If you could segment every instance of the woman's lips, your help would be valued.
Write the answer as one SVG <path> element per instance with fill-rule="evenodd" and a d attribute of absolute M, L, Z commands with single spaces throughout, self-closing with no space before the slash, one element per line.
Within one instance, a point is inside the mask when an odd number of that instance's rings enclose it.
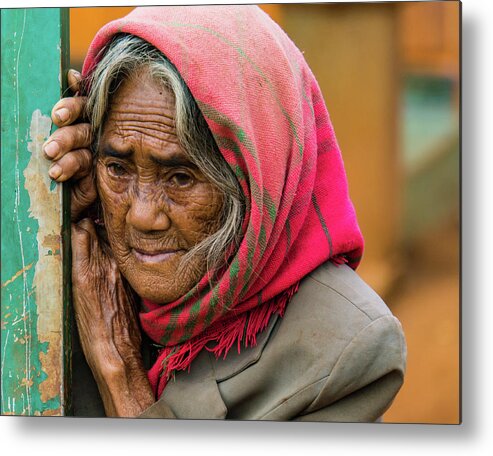
<path fill-rule="evenodd" d="M 146 263 L 159 263 L 168 260 L 172 257 L 183 250 L 175 250 L 153 251 L 145 251 L 134 248 L 133 251 L 136 258 L 140 261 Z"/>

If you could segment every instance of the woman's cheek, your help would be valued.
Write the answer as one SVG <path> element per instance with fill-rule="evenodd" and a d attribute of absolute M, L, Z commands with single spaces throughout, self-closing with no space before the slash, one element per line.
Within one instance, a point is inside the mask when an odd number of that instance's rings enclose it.
<path fill-rule="evenodd" d="M 222 218 L 223 202 L 223 198 L 220 192 L 214 189 L 212 185 L 204 183 L 201 187 L 197 188 L 195 192 L 187 197 L 187 203 L 185 212 L 188 226 L 193 227 L 193 231 L 198 234 L 201 239 L 212 234 L 220 228 Z"/>

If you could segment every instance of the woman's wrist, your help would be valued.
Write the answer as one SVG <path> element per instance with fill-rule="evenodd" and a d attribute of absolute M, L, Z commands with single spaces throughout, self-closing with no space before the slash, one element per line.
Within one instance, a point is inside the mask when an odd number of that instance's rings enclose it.
<path fill-rule="evenodd" d="M 146 409 L 154 403 L 154 397 L 149 383 L 145 371 L 131 366 L 125 365 L 122 367 L 106 371 L 104 382 L 104 387 L 107 391 L 106 396 L 103 400 L 105 407 L 108 416 L 134 417 L 139 415 Z"/>
<path fill-rule="evenodd" d="M 92 362 L 89 363 L 99 388 L 107 416 L 135 417 L 139 415 L 155 401 L 140 354 L 136 350 L 126 353 L 121 353 L 112 342 L 96 343 L 97 355 L 92 357 Z"/>

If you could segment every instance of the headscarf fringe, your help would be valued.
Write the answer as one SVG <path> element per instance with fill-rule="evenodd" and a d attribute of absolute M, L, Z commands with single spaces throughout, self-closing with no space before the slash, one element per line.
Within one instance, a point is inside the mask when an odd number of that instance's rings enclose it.
<path fill-rule="evenodd" d="M 298 282 L 265 304 L 257 307 L 246 313 L 240 315 L 233 320 L 225 321 L 221 326 L 215 326 L 214 330 L 206 331 L 200 336 L 189 340 L 179 346 L 166 347 L 160 350 L 157 361 L 151 371 L 159 369 L 157 391 L 154 391 L 156 398 L 160 397 L 166 385 L 175 372 L 186 370 L 190 371 L 190 367 L 192 362 L 204 348 L 214 354 L 216 358 L 225 357 L 236 341 L 238 353 L 240 353 L 242 342 L 244 347 L 256 346 L 257 340 L 257 334 L 266 328 L 272 315 L 276 313 L 282 317 L 287 305 L 299 288 Z M 213 341 L 218 342 L 212 347 L 205 347 L 208 343 Z"/>

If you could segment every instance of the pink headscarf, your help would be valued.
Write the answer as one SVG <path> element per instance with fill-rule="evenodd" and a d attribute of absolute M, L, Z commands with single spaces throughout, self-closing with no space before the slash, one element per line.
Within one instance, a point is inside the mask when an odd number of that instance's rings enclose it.
<path fill-rule="evenodd" d="M 166 304 L 144 302 L 140 318 L 144 333 L 163 347 L 157 361 L 149 372 L 150 383 L 159 397 L 172 371 L 189 368 L 191 362 L 204 347 L 219 356 L 227 353 L 233 344 L 255 345 L 255 335 L 264 328 L 273 312 L 281 314 L 302 278 L 329 259 L 336 263 L 346 263 L 355 269 L 362 255 L 363 241 L 348 194 L 347 181 L 340 152 L 320 89 L 301 53 L 283 31 L 257 6 L 138 7 L 124 18 L 109 23 L 98 32 L 91 45 L 83 67 L 84 76 L 88 75 L 97 63 L 98 52 L 117 33 L 135 34 L 158 48 L 176 67 L 191 91 L 224 157 L 235 173 L 248 202 L 241 245 L 211 289 L 207 275 L 187 294 L 174 302 Z"/>

